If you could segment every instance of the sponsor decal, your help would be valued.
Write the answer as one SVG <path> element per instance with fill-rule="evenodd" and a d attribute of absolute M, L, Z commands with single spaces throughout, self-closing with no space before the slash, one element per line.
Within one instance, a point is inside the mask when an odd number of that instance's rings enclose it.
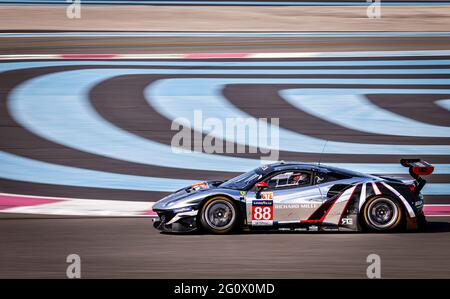
<path fill-rule="evenodd" d="M 319 227 L 317 226 L 309 226 L 308 230 L 311 231 L 318 231 L 319 229 Z"/>
<path fill-rule="evenodd" d="M 252 201 L 252 225 L 273 225 L 273 201 L 271 200 L 254 200 L 256 201 Z"/>
<path fill-rule="evenodd" d="M 319 207 L 321 205 L 319 204 L 311 204 L 305 203 L 307 204 L 276 204 L 275 207 L 277 209 L 315 209 Z"/>
<path fill-rule="evenodd" d="M 273 221 L 269 220 L 252 220 L 252 225 L 255 226 L 271 226 L 273 225 Z"/>
<path fill-rule="evenodd" d="M 252 206 L 273 206 L 273 201 L 271 200 L 253 200 L 252 202 Z"/>
<path fill-rule="evenodd" d="M 423 207 L 424 203 L 424 201 L 422 200 L 418 200 L 420 201 L 416 201 L 415 204 L 416 207 Z"/>
<path fill-rule="evenodd" d="M 273 198 L 273 192 L 262 192 L 261 195 L 261 199 L 266 200 L 272 200 Z"/>
<path fill-rule="evenodd" d="M 353 225 L 353 220 L 354 219 L 350 218 L 346 217 L 348 218 L 342 218 L 341 223 L 343 225 Z"/>
<path fill-rule="evenodd" d="M 244 199 L 247 192 L 245 191 L 240 191 L 240 200 L 243 200 Z"/>
<path fill-rule="evenodd" d="M 192 210 L 194 208 L 190 207 L 185 207 L 181 208 L 175 209 L 172 211 L 175 213 L 187 212 Z"/>

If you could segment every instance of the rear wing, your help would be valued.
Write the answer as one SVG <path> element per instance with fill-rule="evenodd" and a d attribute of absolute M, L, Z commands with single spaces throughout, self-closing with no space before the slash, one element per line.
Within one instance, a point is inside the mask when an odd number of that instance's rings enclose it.
<path fill-rule="evenodd" d="M 419 159 L 401 159 L 400 162 L 402 166 L 410 168 L 409 169 L 409 173 L 415 180 L 415 193 L 419 193 L 425 185 L 427 181 L 420 176 L 423 176 L 432 174 L 434 170 L 434 166 L 433 166 L 427 162 L 423 161 Z"/>

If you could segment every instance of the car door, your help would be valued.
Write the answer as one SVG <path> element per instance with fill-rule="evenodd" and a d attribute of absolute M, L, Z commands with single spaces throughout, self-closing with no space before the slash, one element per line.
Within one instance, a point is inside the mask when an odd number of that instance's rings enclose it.
<path fill-rule="evenodd" d="M 324 199 L 319 188 L 313 182 L 314 173 L 312 171 L 296 170 L 285 170 L 264 179 L 268 186 L 258 196 L 255 188 L 249 191 L 246 195 L 247 219 L 249 225 L 272 225 L 275 223 L 297 223 L 308 219 L 311 214 L 321 205 Z"/>

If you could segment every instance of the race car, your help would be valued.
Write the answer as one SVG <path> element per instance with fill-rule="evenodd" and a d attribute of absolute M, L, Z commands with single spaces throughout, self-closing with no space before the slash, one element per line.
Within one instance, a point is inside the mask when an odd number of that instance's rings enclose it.
<path fill-rule="evenodd" d="M 420 192 L 426 183 L 422 176 L 431 174 L 434 170 L 433 166 L 419 159 L 401 159 L 401 164 L 408 168 L 412 179 L 372 175 L 318 164 L 294 163 L 280 162 L 262 166 L 226 181 L 205 181 L 179 190 L 155 203 L 153 209 L 159 217 L 154 220 L 154 227 L 165 232 L 189 232 L 197 230 L 217 234 L 226 234 L 243 228 L 251 230 L 350 231 L 387 232 L 405 230 L 414 230 L 423 228 L 426 222 L 423 210 L 423 197 Z"/>

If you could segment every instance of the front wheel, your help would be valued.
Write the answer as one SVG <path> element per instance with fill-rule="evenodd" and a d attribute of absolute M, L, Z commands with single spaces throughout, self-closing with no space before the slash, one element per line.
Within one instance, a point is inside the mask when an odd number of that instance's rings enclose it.
<path fill-rule="evenodd" d="M 208 200 L 203 206 L 201 210 L 200 219 L 201 225 L 206 231 L 217 234 L 225 234 L 230 232 L 235 229 L 238 223 L 238 211 L 236 206 L 233 201 L 225 197 L 218 196 L 220 197 L 214 197 Z"/>
<path fill-rule="evenodd" d="M 363 223 L 366 228 L 370 231 L 385 232 L 392 231 L 399 228 L 402 222 L 403 216 L 403 212 L 401 207 L 399 203 L 391 198 L 384 196 L 378 196 L 372 198 L 368 200 L 364 206 L 363 211 Z"/>

